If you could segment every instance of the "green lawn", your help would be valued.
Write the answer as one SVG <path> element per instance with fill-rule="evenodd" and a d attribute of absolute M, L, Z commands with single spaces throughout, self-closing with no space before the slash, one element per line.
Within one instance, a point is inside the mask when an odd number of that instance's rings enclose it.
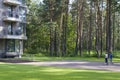
<path fill-rule="evenodd" d="M 8 64 L 0 63 L 0 80 L 120 80 L 120 72 L 114 72 L 106 71 L 90 70 L 74 69 L 73 69 L 67 68 L 69 69 L 64 68 L 48 67 L 32 66 L 26 65 L 12 64 Z"/>
<path fill-rule="evenodd" d="M 104 58 L 98 58 L 100 59 L 93 57 L 33 57 L 29 56 L 31 57 L 23 57 L 19 59 L 22 60 L 27 60 L 40 61 L 57 61 L 68 60 L 72 60 L 85 61 L 91 61 L 104 62 Z M 120 58 L 113 58 L 113 62 L 120 62 Z M 4 60 L 17 60 L 20 58 L 7 58 Z"/>
<path fill-rule="evenodd" d="M 23 57 L 22 59 L 32 60 L 43 61 L 51 61 L 64 60 L 76 60 L 89 61 L 95 61 L 104 62 L 104 58 L 98 58 L 100 59 L 93 57 L 35 57 L 31 56 L 33 57 L 29 56 L 31 57 Z M 113 58 L 113 62 L 120 62 L 120 58 Z"/>

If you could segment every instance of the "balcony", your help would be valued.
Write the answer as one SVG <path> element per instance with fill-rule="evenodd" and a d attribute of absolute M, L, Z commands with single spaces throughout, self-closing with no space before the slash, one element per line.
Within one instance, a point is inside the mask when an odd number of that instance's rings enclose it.
<path fill-rule="evenodd" d="M 3 30 L 5 28 L 2 26 L 0 26 L 0 35 Z"/>
<path fill-rule="evenodd" d="M 15 39 L 26 40 L 28 38 L 24 35 L 3 35 L 1 36 L 0 37 L 2 39 Z"/>
<path fill-rule="evenodd" d="M 3 20 L 3 21 L 10 22 L 19 22 L 20 21 L 18 13 L 15 12 L 5 11 L 3 17 L 4 15 Z"/>
<path fill-rule="evenodd" d="M 26 40 L 27 38 L 26 34 L 24 33 L 20 33 L 17 31 L 18 32 L 14 31 L 11 33 L 6 29 L 8 28 L 0 27 L 0 39 L 15 39 Z"/>
<path fill-rule="evenodd" d="M 4 27 L 2 26 L 0 26 L 0 37 L 1 39 L 4 35 Z"/>
<path fill-rule="evenodd" d="M 22 3 L 18 0 L 3 0 L 3 3 L 8 5 L 15 6 L 20 5 Z"/>
<path fill-rule="evenodd" d="M 12 57 L 17 56 L 19 55 L 19 54 L 15 52 L 6 52 L 6 54 L 4 55 L 9 56 L 14 56 Z"/>
<path fill-rule="evenodd" d="M 4 17 L 3 21 L 12 22 L 19 22 L 20 20 L 13 17 Z"/>

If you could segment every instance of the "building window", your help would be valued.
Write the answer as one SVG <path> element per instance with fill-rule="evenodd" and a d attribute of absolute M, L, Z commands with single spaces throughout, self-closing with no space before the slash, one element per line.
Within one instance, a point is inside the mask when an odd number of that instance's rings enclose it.
<path fill-rule="evenodd" d="M 3 53 L 5 50 L 5 44 L 4 46 L 5 40 L 1 39 L 0 40 L 0 53 Z"/>
<path fill-rule="evenodd" d="M 15 52 L 19 53 L 20 51 L 20 41 L 18 40 L 7 40 L 7 52 Z"/>
<path fill-rule="evenodd" d="M 7 52 L 15 52 L 15 40 L 7 40 Z"/>
<path fill-rule="evenodd" d="M 23 26 L 21 22 L 18 27 L 16 35 L 17 34 L 18 35 L 22 35 L 23 33 Z"/>
<path fill-rule="evenodd" d="M 22 4 L 26 4 L 26 0 L 19 0 Z"/>
<path fill-rule="evenodd" d="M 13 29 L 13 24 L 12 23 L 8 23 L 7 28 L 8 26 L 8 35 L 13 35 L 13 30 L 12 27 Z"/>
<path fill-rule="evenodd" d="M 20 41 L 19 40 L 15 40 L 15 50 L 18 54 L 20 51 Z"/>
<path fill-rule="evenodd" d="M 20 7 L 19 10 L 19 17 L 22 22 L 25 22 L 26 20 L 26 9 L 24 7 Z"/>
<path fill-rule="evenodd" d="M 3 26 L 2 21 L 1 19 L 0 22 L 0 26 Z"/>
<path fill-rule="evenodd" d="M 26 34 L 26 24 L 24 23 L 20 23 L 18 28 L 17 31 L 17 35 Z"/>
<path fill-rule="evenodd" d="M 7 14 L 8 17 L 13 17 L 13 7 L 8 7 Z"/>
<path fill-rule="evenodd" d="M 8 34 L 11 35 L 12 33 L 12 27 L 9 23 L 8 28 Z"/>
<path fill-rule="evenodd" d="M 23 34 L 26 35 L 26 24 L 24 23 L 22 23 L 23 27 Z"/>

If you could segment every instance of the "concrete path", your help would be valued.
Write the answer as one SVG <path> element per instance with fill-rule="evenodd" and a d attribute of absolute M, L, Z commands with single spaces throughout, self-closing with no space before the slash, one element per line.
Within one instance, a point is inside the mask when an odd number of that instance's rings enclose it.
<path fill-rule="evenodd" d="M 95 62 L 81 61 L 48 61 L 46 62 L 34 62 L 20 63 L 15 63 L 18 64 L 24 64 L 29 65 L 44 66 L 52 66 L 57 67 L 72 68 L 76 68 L 85 69 L 100 70 L 112 71 L 116 72 L 120 72 L 120 63 L 116 63 L 107 65 L 103 62 Z"/>

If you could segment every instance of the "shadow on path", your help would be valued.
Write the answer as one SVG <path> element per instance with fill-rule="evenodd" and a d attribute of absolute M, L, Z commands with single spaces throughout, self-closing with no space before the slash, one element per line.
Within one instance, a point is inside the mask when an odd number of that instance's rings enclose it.
<path fill-rule="evenodd" d="M 35 62 L 37 61 L 27 60 L 15 59 L 0 59 L 0 62 L 11 63 L 26 63 L 31 62 Z"/>

